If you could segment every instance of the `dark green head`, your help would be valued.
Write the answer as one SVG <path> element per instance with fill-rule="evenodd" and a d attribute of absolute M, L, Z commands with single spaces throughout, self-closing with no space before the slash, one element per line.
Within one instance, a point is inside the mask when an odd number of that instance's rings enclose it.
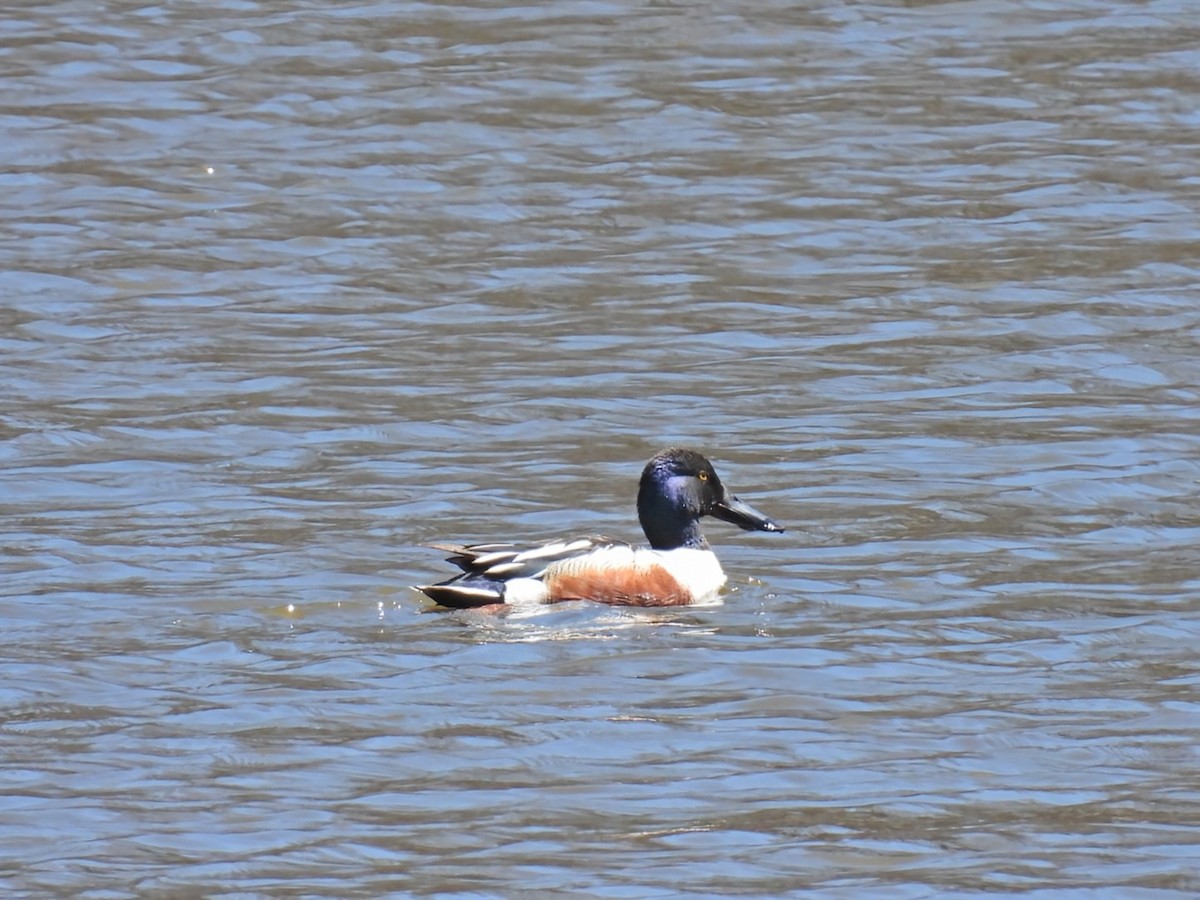
<path fill-rule="evenodd" d="M 781 533 L 784 529 L 734 496 L 725 488 L 710 462 L 699 452 L 680 448 L 669 448 L 655 455 L 646 465 L 641 476 L 637 506 L 640 521 L 652 548 L 669 551 L 680 547 L 704 548 L 708 546 L 699 525 L 699 519 L 708 514 L 746 529 Z"/>

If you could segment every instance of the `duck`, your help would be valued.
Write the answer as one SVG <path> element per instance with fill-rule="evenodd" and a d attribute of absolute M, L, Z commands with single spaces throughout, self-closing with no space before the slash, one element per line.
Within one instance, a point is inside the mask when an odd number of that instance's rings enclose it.
<path fill-rule="evenodd" d="M 708 515 L 749 531 L 784 533 L 784 528 L 730 493 L 705 455 L 694 450 L 672 446 L 657 453 L 646 464 L 641 475 L 637 499 L 638 518 L 650 547 L 643 547 L 601 536 L 582 536 L 539 544 L 488 543 L 464 545 L 440 543 L 427 546 L 450 554 L 446 560 L 461 569 L 460 574 L 439 583 L 414 587 L 440 607 L 455 609 L 551 604 L 567 601 L 592 601 L 617 606 L 660 607 L 712 603 L 728 579 L 701 528 L 700 519 Z"/>

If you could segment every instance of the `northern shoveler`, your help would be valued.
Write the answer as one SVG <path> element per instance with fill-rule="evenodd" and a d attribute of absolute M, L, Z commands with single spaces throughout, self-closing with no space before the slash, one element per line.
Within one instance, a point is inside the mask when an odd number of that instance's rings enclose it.
<path fill-rule="evenodd" d="M 698 603 L 713 599 L 727 578 L 701 530 L 699 519 L 708 514 L 748 530 L 783 532 L 783 528 L 731 494 L 722 483 L 710 462 L 700 452 L 672 447 L 655 455 L 643 469 L 637 501 L 638 517 L 651 547 L 647 549 L 595 536 L 524 547 L 512 544 L 430 545 L 453 554 L 446 560 L 460 567 L 462 573 L 442 583 L 417 588 L 442 607 L 465 608 L 502 604 L 533 604 L 582 599 L 627 606 L 668 606 Z"/>

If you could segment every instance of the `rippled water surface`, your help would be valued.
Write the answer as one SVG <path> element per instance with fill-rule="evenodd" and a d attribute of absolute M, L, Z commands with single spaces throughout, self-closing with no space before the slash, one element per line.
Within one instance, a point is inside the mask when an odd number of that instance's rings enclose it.
<path fill-rule="evenodd" d="M 62 2 L 9 9 L 0 28 L 0 510 L 0 884 L 7 896 L 679 896 L 1185 898 L 1200 894 L 1200 406 L 1200 91 L 1200 21 L 1186 1 L 647 4 Z M 638 538 L 632 498 L 644 459 L 672 442 L 702 448 L 741 496 L 790 527 L 784 536 L 708 526 L 732 585 L 721 606 L 656 612 L 577 605 L 509 616 L 435 612 L 407 587 L 445 571 L 429 540 L 542 539 L 574 531 Z"/>

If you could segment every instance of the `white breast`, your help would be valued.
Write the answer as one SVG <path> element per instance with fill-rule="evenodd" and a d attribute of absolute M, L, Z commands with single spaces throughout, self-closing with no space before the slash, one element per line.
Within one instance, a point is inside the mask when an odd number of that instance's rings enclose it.
<path fill-rule="evenodd" d="M 655 554 L 659 561 L 670 573 L 694 598 L 693 603 L 697 605 L 719 603 L 719 591 L 726 582 L 727 578 L 715 554 L 710 550 L 680 548 L 675 550 L 665 551 L 646 550 L 638 552 Z"/>

